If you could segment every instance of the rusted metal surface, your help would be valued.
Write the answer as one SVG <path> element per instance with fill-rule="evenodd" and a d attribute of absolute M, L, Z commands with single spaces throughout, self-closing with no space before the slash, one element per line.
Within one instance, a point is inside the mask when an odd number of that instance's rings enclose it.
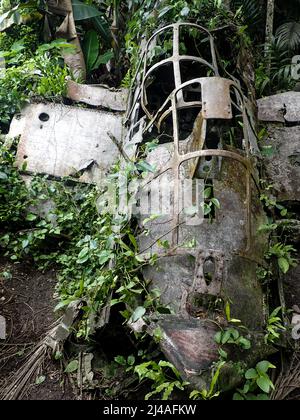
<path fill-rule="evenodd" d="M 161 345 L 166 354 L 181 371 L 196 376 L 200 387 L 200 373 L 210 367 L 211 363 L 217 359 L 212 331 L 203 329 L 203 319 L 223 323 L 226 314 L 215 305 L 218 301 L 232 301 L 232 316 L 239 319 L 250 329 L 262 330 L 264 322 L 264 296 L 256 274 L 268 237 L 258 234 L 258 228 L 266 219 L 259 196 L 255 157 L 259 152 L 253 127 L 254 116 L 250 112 L 250 106 L 237 81 L 220 77 L 212 35 L 205 29 L 197 25 L 180 23 L 162 28 L 151 37 L 146 46 L 143 56 L 143 63 L 131 93 L 127 116 L 128 130 L 126 144 L 136 150 L 140 144 L 156 137 L 159 141 L 158 147 L 148 155 L 148 162 L 157 169 L 145 179 L 145 189 L 164 177 L 172 187 L 170 215 L 150 221 L 147 225 L 149 232 L 139 238 L 140 251 L 146 259 L 149 253 L 158 255 L 158 261 L 155 267 L 146 267 L 143 274 L 152 288 L 161 290 L 161 303 L 170 306 L 177 317 L 166 315 L 159 324 L 165 334 Z M 213 194 L 220 202 L 221 208 L 217 210 L 212 220 L 205 219 L 194 226 L 183 219 L 181 202 L 184 192 L 181 187 L 183 180 L 189 178 L 203 181 L 202 195 L 207 185 L 212 186 Z M 182 29 L 185 34 L 191 30 L 206 38 L 203 47 L 205 57 L 201 56 L 203 49 L 198 50 L 199 56 L 179 52 L 183 41 L 181 33 Z M 172 41 L 173 51 L 153 64 L 152 50 L 165 40 Z M 160 245 L 161 239 L 168 242 L 168 250 L 162 250 Z M 155 194 L 161 194 L 155 183 Z M 200 66 L 191 71 L 195 63 Z M 186 69 L 181 65 L 187 63 Z"/>
<path fill-rule="evenodd" d="M 127 103 L 128 93 L 127 89 L 110 89 L 104 86 L 99 85 L 83 85 L 70 80 L 67 85 L 67 97 L 77 102 L 81 102 L 89 105 L 102 108 L 113 111 L 121 112 L 125 112 L 127 108 Z"/>
<path fill-rule="evenodd" d="M 182 320 L 175 316 L 171 316 L 160 321 L 159 326 L 164 331 L 165 336 L 161 344 L 163 350 L 168 356 L 171 362 L 177 366 L 186 380 L 193 382 L 193 376 L 198 377 L 194 384 L 199 387 L 199 380 L 202 386 L 202 389 L 206 387 L 206 379 L 207 381 L 211 373 L 207 372 L 207 377 L 199 378 L 199 373 L 207 371 L 207 367 L 211 365 L 218 357 L 218 347 L 214 341 L 214 337 L 218 330 L 217 326 L 207 320 L 199 321 L 193 320 L 188 323 L 184 320 Z"/>
<path fill-rule="evenodd" d="M 52 175 L 56 177 L 74 177 L 82 182 L 93 183 L 100 182 L 120 155 L 118 149 L 110 139 L 111 134 L 120 142 L 122 137 L 122 115 L 99 111 L 88 110 L 60 105 L 52 104 L 33 104 L 24 108 L 21 114 L 15 116 L 10 129 L 9 137 L 20 137 L 17 154 L 17 166 L 22 169 L 26 163 L 26 172 Z"/>

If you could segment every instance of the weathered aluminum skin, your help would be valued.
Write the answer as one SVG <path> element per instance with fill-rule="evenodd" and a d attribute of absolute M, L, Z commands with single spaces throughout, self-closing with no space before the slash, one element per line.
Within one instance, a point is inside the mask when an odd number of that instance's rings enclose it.
<path fill-rule="evenodd" d="M 93 183 L 100 183 L 113 164 L 120 157 L 118 148 L 111 140 L 111 135 L 121 142 L 123 131 L 123 119 L 122 114 L 90 110 L 56 104 L 40 104 L 27 105 L 20 114 L 14 117 L 10 129 L 9 137 L 20 137 L 17 154 L 17 166 L 22 169 L 26 163 L 26 171 L 36 174 L 46 174 L 58 177 L 76 177 L 80 182 Z"/>
<path fill-rule="evenodd" d="M 174 314 L 162 316 L 152 322 L 165 333 L 160 347 L 188 380 L 200 388 L 209 378 L 204 374 L 218 358 L 214 336 L 220 327 L 227 324 L 222 304 L 230 301 L 232 317 L 240 319 L 246 327 L 257 332 L 263 330 L 265 319 L 264 293 L 256 275 L 268 238 L 258 233 L 258 227 L 267 220 L 259 198 L 258 176 L 255 166 L 255 156 L 259 153 L 249 104 L 236 80 L 220 78 L 218 69 L 213 38 L 207 30 L 196 25 L 184 24 L 174 24 L 160 30 L 149 40 L 145 50 L 143 71 L 137 76 L 135 87 L 132 91 L 128 119 L 127 146 L 131 144 L 134 150 L 149 138 L 157 136 L 160 141 L 158 147 L 148 155 L 148 161 L 157 170 L 145 180 L 144 195 L 151 184 L 164 177 L 167 183 L 174 186 L 171 193 L 171 217 L 164 216 L 147 223 L 148 233 L 139 237 L 140 252 L 146 257 L 149 253 L 158 255 L 157 265 L 145 267 L 144 276 L 150 283 L 151 288 L 160 290 L 162 304 L 170 306 Z M 207 185 L 213 185 L 213 196 L 220 201 L 221 207 L 215 211 L 212 219 L 204 218 L 201 223 L 193 223 L 193 218 L 187 222 L 181 203 L 184 192 L 181 187 L 183 179 L 203 180 L 203 189 L 197 193 L 203 199 L 203 191 Z M 211 62 L 199 57 L 179 54 L 180 31 L 189 27 L 206 35 Z M 172 31 L 173 51 L 170 56 L 151 66 L 149 58 L 152 47 L 159 45 L 159 38 L 164 31 Z M 160 92 L 154 89 L 155 83 L 159 83 L 162 69 L 171 63 L 174 74 L 174 83 L 170 93 L 161 92 L 161 100 L 156 99 Z M 209 77 L 194 77 L 183 82 L 181 61 L 192 63 L 198 62 L 206 66 Z M 191 112 L 196 110 L 190 119 L 190 133 L 184 137 L 182 128 L 185 122 L 179 115 L 183 110 Z M 228 136 L 230 130 L 238 131 L 238 127 L 243 127 L 238 138 Z M 161 249 L 161 240 L 169 242 L 168 249 Z M 155 195 L 160 194 L 160 189 L 154 185 Z M 151 215 L 145 213 L 141 218 L 141 227 L 144 218 Z"/>

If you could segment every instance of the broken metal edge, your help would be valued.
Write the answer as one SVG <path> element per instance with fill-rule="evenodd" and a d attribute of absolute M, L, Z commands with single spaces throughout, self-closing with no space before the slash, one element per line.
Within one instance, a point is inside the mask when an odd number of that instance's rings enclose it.
<path fill-rule="evenodd" d="M 106 109 L 110 111 L 121 112 L 125 112 L 127 108 L 128 94 L 128 89 L 112 89 L 103 85 L 87 85 L 79 84 L 71 80 L 69 80 L 67 84 L 67 97 L 72 100 L 76 102 L 84 103 L 91 106 L 100 107 Z"/>

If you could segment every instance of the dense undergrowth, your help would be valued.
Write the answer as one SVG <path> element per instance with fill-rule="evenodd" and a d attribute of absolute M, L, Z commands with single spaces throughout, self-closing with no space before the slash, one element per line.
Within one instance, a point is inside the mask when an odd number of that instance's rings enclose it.
<path fill-rule="evenodd" d="M 26 166 L 20 171 L 14 166 L 16 143 L 7 145 L 3 136 L 0 146 L 0 254 L 15 263 L 25 260 L 33 261 L 39 269 L 46 270 L 54 266 L 58 272 L 56 295 L 58 313 L 74 301 L 82 301 L 81 316 L 73 335 L 76 342 L 94 342 L 97 329 L 101 323 L 102 311 L 109 306 L 133 344 L 128 354 L 114 355 L 110 363 L 132 377 L 131 387 L 140 381 L 142 397 L 150 398 L 154 396 L 169 399 L 174 389 L 196 399 L 211 399 L 219 396 L 218 377 L 228 357 L 222 346 L 230 344 L 248 350 L 252 343 L 240 333 L 230 315 L 230 304 L 226 303 L 228 327 L 216 339 L 220 347 L 220 361 L 212 368 L 212 380 L 210 390 L 189 392 L 187 383 L 183 382 L 174 366 L 165 361 L 159 350 L 160 330 L 155 330 L 151 339 L 144 334 L 130 332 L 127 324 L 143 319 L 147 323 L 152 314 L 170 313 L 170 309 L 159 304 L 160 291 L 156 290 L 149 292 L 141 271 L 144 264 L 155 264 L 156 256 L 146 262 L 139 256 L 136 238 L 139 231 L 126 214 L 116 216 L 99 212 L 99 203 L 104 192 L 96 186 L 85 185 L 70 179 L 55 181 L 46 177 L 34 176 L 29 188 L 20 174 L 26 174 Z M 291 60 L 299 48 L 298 36 L 287 32 L 287 21 L 276 22 L 278 30 L 266 58 L 264 40 L 264 10 L 259 1 L 233 1 L 231 12 L 222 1 L 208 0 L 171 0 L 158 4 L 155 0 L 132 0 L 128 2 L 106 0 L 102 2 L 96 1 L 79 2 L 82 9 L 76 11 L 78 17 L 88 6 L 87 17 L 76 22 L 87 65 L 87 82 L 106 83 L 112 86 L 130 87 L 139 64 L 140 40 L 149 36 L 157 28 L 167 22 L 188 20 L 202 25 L 215 32 L 219 50 L 223 44 L 218 38 L 218 28 L 225 27 L 233 50 L 224 52 L 223 68 L 238 77 L 241 73 L 238 61 L 234 59 L 233 49 L 237 52 L 244 48 L 252 52 L 256 70 L 256 88 L 259 95 L 273 93 L 293 86 Z M 64 102 L 67 78 L 74 77 L 71 70 L 64 63 L 63 56 L 66 51 L 72 52 L 73 47 L 64 39 L 48 39 L 45 27 L 46 5 L 44 1 L 17 2 L 1 1 L 1 12 L 5 19 L 0 20 L 0 52 L 7 65 L 0 78 L 0 126 L 3 133 L 7 132 L 12 116 L 28 102 L 38 99 Z M 274 199 L 268 186 L 261 198 L 271 214 L 269 223 L 261 229 L 273 232 L 273 241 L 266 253 L 266 259 L 277 263 L 259 273 L 262 281 L 268 285 L 279 270 L 285 273 L 295 264 L 294 249 L 282 236 L 280 217 L 292 219 L 294 215 Z M 235 392 L 235 399 L 266 399 L 273 386 L 268 373 L 275 366 L 264 360 L 250 371 L 241 367 L 244 386 Z M 144 155 L 135 161 L 113 167 L 110 176 L 113 180 L 123 171 L 128 179 L 140 179 L 150 168 L 144 165 Z M 285 329 L 279 308 L 270 315 L 266 331 L 266 342 L 275 344 Z M 50 205 L 51 209 L 46 216 L 42 209 Z M 111 382 L 105 390 L 107 397 L 111 391 Z M 68 372 L 73 373 L 74 364 L 72 360 Z M 14 24 L 8 23 L 14 15 Z"/>

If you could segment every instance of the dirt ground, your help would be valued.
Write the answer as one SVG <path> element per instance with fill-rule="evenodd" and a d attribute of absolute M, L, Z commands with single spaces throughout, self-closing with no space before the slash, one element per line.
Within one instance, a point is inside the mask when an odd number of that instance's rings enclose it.
<path fill-rule="evenodd" d="M 26 355 L 31 348 L 43 338 L 55 320 L 53 309 L 56 304 L 53 297 L 56 280 L 55 272 L 51 271 L 45 274 L 36 271 L 29 265 L 23 264 L 13 265 L 0 259 L 0 314 L 6 319 L 6 341 L 0 340 L 0 387 L 5 386 L 8 380 L 8 375 L 17 371 L 24 361 Z M 45 377 L 45 381 L 38 385 L 34 382 L 27 391 L 23 399 L 30 400 L 72 400 L 76 398 L 69 384 L 63 385 L 60 364 L 49 359 L 45 361 L 41 376 Z M 10 273 L 9 278 L 1 276 L 4 271 Z"/>

